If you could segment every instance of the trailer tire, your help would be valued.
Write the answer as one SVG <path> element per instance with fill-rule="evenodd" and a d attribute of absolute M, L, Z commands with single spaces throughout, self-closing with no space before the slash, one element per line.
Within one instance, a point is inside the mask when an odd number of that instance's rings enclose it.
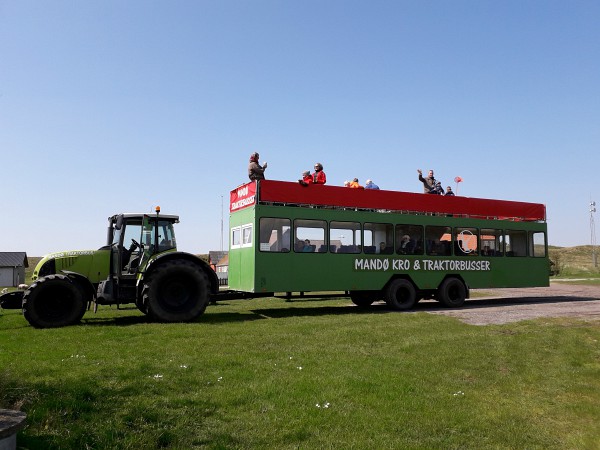
<path fill-rule="evenodd" d="M 171 260 L 163 263 L 154 270 L 144 282 L 142 293 L 142 304 L 151 318 L 164 322 L 184 322 L 193 320 L 203 314 L 209 302 L 209 283 L 208 278 L 201 267 L 190 261 L 184 260 Z"/>
<path fill-rule="evenodd" d="M 389 306 L 395 310 L 410 310 L 416 303 L 416 291 L 414 285 L 409 280 L 401 278 L 393 279 L 385 290 L 385 301 Z"/>
<path fill-rule="evenodd" d="M 67 276 L 59 274 L 55 274 L 40 278 L 29 287 L 23 296 L 23 313 L 27 321 L 36 328 L 52 328 L 61 327 L 78 323 L 85 313 L 87 305 L 81 288 Z"/>
<path fill-rule="evenodd" d="M 437 299 L 444 307 L 455 308 L 463 306 L 467 293 L 465 285 L 460 279 L 453 277 L 449 277 L 442 282 L 438 289 Z"/>
<path fill-rule="evenodd" d="M 372 305 L 372 304 L 376 299 L 376 295 L 371 291 L 350 291 L 350 297 L 352 302 L 357 306 L 361 308 L 366 308 Z"/>

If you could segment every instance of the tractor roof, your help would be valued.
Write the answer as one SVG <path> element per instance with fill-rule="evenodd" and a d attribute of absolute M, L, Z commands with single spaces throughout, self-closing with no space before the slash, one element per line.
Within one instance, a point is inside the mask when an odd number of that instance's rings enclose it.
<path fill-rule="evenodd" d="M 126 219 L 136 218 L 140 218 L 140 219 L 144 216 L 148 216 L 151 218 L 155 218 L 157 214 L 151 213 L 123 213 L 121 214 L 117 214 L 109 217 L 109 221 L 115 221 L 118 216 L 122 215 Z M 179 215 L 173 215 L 159 214 L 158 216 L 161 220 L 165 220 L 173 222 L 179 222 Z"/>

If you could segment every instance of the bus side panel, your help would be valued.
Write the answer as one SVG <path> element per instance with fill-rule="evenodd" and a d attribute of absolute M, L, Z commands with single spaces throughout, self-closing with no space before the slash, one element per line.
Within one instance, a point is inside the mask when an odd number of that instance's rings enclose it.
<path fill-rule="evenodd" d="M 374 290 L 383 288 L 393 276 L 407 276 L 413 281 L 418 289 L 436 289 L 446 276 L 457 276 L 463 279 L 469 288 L 536 287 L 549 286 L 547 258 L 514 258 L 508 257 L 482 258 L 439 257 L 394 255 L 377 257 L 361 254 L 350 255 L 326 253 L 322 254 L 282 253 L 262 253 L 257 256 L 256 279 L 262 290 L 275 292 L 296 291 Z"/>
<path fill-rule="evenodd" d="M 230 289 L 248 292 L 256 292 L 255 287 L 255 256 L 254 239 L 256 228 L 254 214 L 254 207 L 235 212 L 230 215 L 229 256 L 228 281 Z M 250 236 L 249 242 L 244 242 L 244 238 L 248 232 Z"/>
<path fill-rule="evenodd" d="M 229 262 L 229 288 L 235 290 L 247 292 L 257 292 L 255 289 L 255 275 L 254 252 L 252 248 L 245 248 L 241 249 L 234 249 L 230 251 Z"/>
<path fill-rule="evenodd" d="M 341 247 L 332 244 L 337 237 L 326 231 L 325 238 L 312 252 L 304 253 L 293 246 L 284 252 L 271 252 L 268 246 L 262 252 L 257 240 L 253 245 L 255 261 L 250 254 L 242 259 L 240 249 L 231 249 L 230 262 L 238 267 L 230 267 L 230 281 L 233 274 L 238 273 L 238 279 L 232 288 L 257 292 L 376 290 L 382 289 L 394 276 L 408 276 L 419 290 L 435 290 L 447 276 L 460 276 L 469 288 L 533 287 L 549 285 L 549 261 L 547 256 L 535 257 L 510 256 L 502 250 L 499 256 L 463 255 L 412 255 L 369 253 L 339 253 Z M 240 226 L 253 221 L 257 233 L 261 217 L 290 219 L 293 243 L 300 238 L 296 235 L 294 219 L 326 221 L 328 231 L 332 221 L 345 222 L 404 224 L 425 226 L 472 227 L 480 229 L 516 230 L 542 232 L 547 233 L 546 224 L 438 216 L 421 216 L 400 214 L 268 205 L 257 205 L 256 210 L 248 208 L 250 213 L 241 219 L 232 215 L 232 226 Z M 327 251 L 321 253 L 321 243 Z M 240 252 L 236 257 L 231 256 L 236 252 Z"/>

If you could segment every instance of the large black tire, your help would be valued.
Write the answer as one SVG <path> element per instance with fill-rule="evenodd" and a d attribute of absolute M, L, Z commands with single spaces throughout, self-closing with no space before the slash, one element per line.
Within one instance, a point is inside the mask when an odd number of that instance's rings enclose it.
<path fill-rule="evenodd" d="M 142 300 L 143 308 L 147 309 L 149 316 L 156 320 L 164 322 L 182 322 L 191 321 L 203 314 L 209 302 L 209 280 L 202 268 L 190 261 L 184 260 L 172 260 L 161 264 L 148 277 L 145 281 L 142 293 Z"/>
<path fill-rule="evenodd" d="M 352 302 L 357 306 L 362 308 L 366 308 L 372 305 L 373 301 L 377 300 L 377 295 L 372 291 L 350 291 L 350 297 Z"/>
<path fill-rule="evenodd" d="M 396 310 L 407 310 L 412 308 L 416 303 L 416 291 L 414 286 L 410 281 L 401 278 L 397 278 L 390 283 L 385 291 L 385 295 L 384 298 L 386 303 L 392 308 Z"/>
<path fill-rule="evenodd" d="M 460 279 L 453 277 L 445 279 L 438 288 L 437 299 L 443 306 L 452 308 L 461 307 L 464 303 L 466 298 L 467 292 L 465 285 Z"/>
<path fill-rule="evenodd" d="M 82 291 L 78 285 L 67 276 L 59 274 L 54 274 L 40 278 L 27 289 L 23 296 L 23 313 L 27 321 L 36 328 L 51 328 L 67 326 L 78 323 L 84 315 L 87 305 Z"/>

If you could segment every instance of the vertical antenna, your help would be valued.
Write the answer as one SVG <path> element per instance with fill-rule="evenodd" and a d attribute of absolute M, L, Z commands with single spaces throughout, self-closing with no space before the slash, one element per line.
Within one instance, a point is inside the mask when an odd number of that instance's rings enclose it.
<path fill-rule="evenodd" d="M 223 250 L 223 197 L 221 194 L 221 234 L 220 249 L 221 253 Z"/>
<path fill-rule="evenodd" d="M 595 201 L 590 201 L 590 233 L 591 239 L 590 241 L 592 249 L 592 260 L 594 267 L 598 267 L 597 260 L 596 247 L 595 224 L 593 213 L 597 212 L 596 211 L 596 205 Z"/>

